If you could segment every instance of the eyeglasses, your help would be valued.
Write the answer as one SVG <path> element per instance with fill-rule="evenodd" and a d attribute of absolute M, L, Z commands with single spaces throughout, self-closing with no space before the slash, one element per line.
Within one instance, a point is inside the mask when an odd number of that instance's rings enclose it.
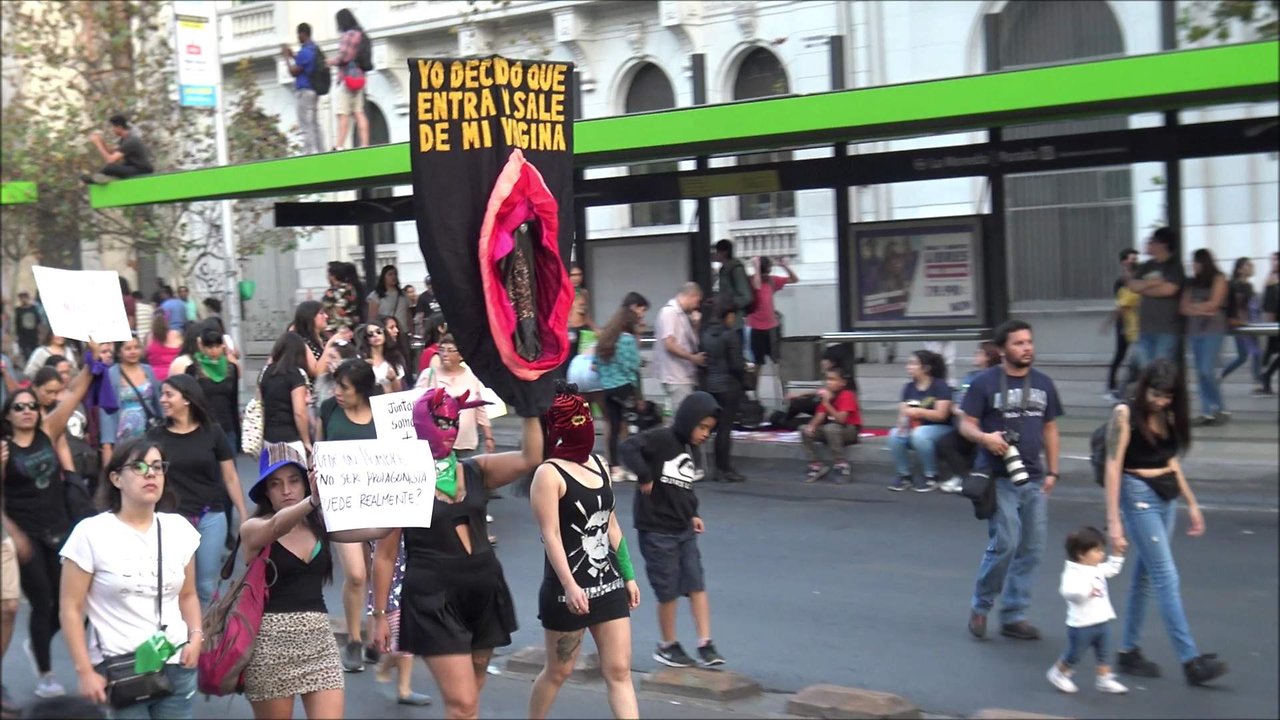
<path fill-rule="evenodd" d="M 435 417 L 435 424 L 438 429 L 445 430 L 457 429 L 458 425 L 458 420 L 449 418 Z"/>
<path fill-rule="evenodd" d="M 12 406 L 13 412 L 36 411 L 39 409 L 39 404 L 35 402 L 15 402 Z"/>
<path fill-rule="evenodd" d="M 136 461 L 125 466 L 140 475 L 147 475 L 149 471 L 157 475 L 165 475 L 171 463 L 167 461 L 159 461 L 149 464 L 144 461 Z"/>

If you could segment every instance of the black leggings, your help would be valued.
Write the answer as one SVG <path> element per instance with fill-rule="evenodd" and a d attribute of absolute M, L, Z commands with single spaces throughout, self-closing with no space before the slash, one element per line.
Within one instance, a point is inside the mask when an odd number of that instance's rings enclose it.
<path fill-rule="evenodd" d="M 731 470 L 731 447 L 732 433 L 743 395 L 742 390 L 712 393 L 721 409 L 714 442 L 714 452 L 716 471 L 718 475 Z"/>
<path fill-rule="evenodd" d="M 610 465 L 614 467 L 619 466 L 618 444 L 627 404 L 634 394 L 634 387 L 630 383 L 616 388 L 604 389 L 606 419 L 608 423 L 607 448 Z"/>
<path fill-rule="evenodd" d="M 1274 336 L 1268 336 L 1265 349 L 1262 360 L 1262 374 L 1261 381 L 1264 388 L 1271 389 L 1271 378 L 1280 368 L 1280 337 Z"/>
<path fill-rule="evenodd" d="M 1115 327 L 1115 351 L 1109 367 L 1107 389 L 1114 392 L 1118 390 L 1116 383 L 1116 375 L 1127 354 L 1129 342 L 1125 336 L 1122 324 L 1117 323 Z"/>
<path fill-rule="evenodd" d="M 51 671 L 50 648 L 53 636 L 60 630 L 59 608 L 61 563 L 58 551 L 49 547 L 29 532 L 31 539 L 32 557 L 27 563 L 20 565 L 20 586 L 30 605 L 29 634 L 38 669 L 42 674 Z"/>

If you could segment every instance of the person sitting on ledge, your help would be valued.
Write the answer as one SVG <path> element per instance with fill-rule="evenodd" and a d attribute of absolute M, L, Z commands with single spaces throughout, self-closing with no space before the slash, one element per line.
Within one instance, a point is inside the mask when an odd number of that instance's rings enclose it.
<path fill-rule="evenodd" d="M 80 178 L 87 184 L 105 184 L 121 178 L 127 178 L 155 172 L 148 150 L 137 133 L 131 130 L 127 119 L 124 115 L 116 114 L 109 119 L 111 131 L 119 140 L 116 150 L 110 150 L 104 141 L 101 131 L 95 130 L 90 135 L 91 142 L 107 164 L 98 172 L 91 175 L 84 175 Z"/>

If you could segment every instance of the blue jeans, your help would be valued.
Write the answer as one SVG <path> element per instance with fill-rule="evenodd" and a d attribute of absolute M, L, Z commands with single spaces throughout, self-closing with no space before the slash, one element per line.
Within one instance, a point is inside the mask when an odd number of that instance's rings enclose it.
<path fill-rule="evenodd" d="M 196 587 L 201 606 L 207 608 L 217 588 L 222 562 L 222 555 L 226 548 L 225 544 L 228 527 L 226 515 L 221 509 L 203 512 L 196 527 L 200 537 L 200 542 L 195 554 L 196 568 Z"/>
<path fill-rule="evenodd" d="M 1060 658 L 1061 663 L 1069 667 L 1075 666 L 1078 662 L 1082 653 L 1092 647 L 1095 651 L 1098 665 L 1109 665 L 1110 643 L 1109 633 L 1110 621 L 1089 626 L 1079 627 L 1067 627 L 1068 645 L 1066 650 Z"/>
<path fill-rule="evenodd" d="M 1251 376 L 1255 383 L 1259 383 L 1261 379 L 1261 350 L 1256 338 L 1238 334 L 1233 336 L 1237 352 L 1237 357 L 1222 369 L 1221 378 L 1224 379 L 1241 366 L 1248 360 L 1251 364 Z"/>
<path fill-rule="evenodd" d="M 1141 365 L 1146 365 L 1158 358 L 1164 358 L 1176 363 L 1177 343 L 1178 336 L 1174 334 L 1161 334 L 1140 332 L 1138 340 Z"/>
<path fill-rule="evenodd" d="M 936 444 L 942 437 L 954 430 L 950 424 L 939 424 L 937 425 L 922 425 L 911 430 L 909 434 L 903 434 L 896 426 L 891 432 L 889 438 L 889 446 L 894 459 L 897 475 L 901 477 L 908 477 L 912 475 L 908 450 L 914 448 L 918 454 L 924 475 L 935 478 L 938 474 Z"/>
<path fill-rule="evenodd" d="M 176 664 L 167 664 L 164 669 L 173 688 L 173 694 L 162 699 L 147 703 L 143 703 L 122 709 L 113 709 L 109 712 L 114 720 L 190 720 L 193 716 L 192 700 L 197 687 L 197 670 L 184 668 Z"/>
<path fill-rule="evenodd" d="M 989 542 L 979 568 L 971 605 L 974 612 L 985 615 L 992 609 L 996 595 L 1001 593 L 1001 624 L 1010 624 L 1024 619 L 1046 535 L 1047 501 L 1039 478 L 1017 487 L 1006 476 L 995 479 L 997 508 L 995 514 L 989 521 Z"/>
<path fill-rule="evenodd" d="M 1145 481 L 1126 473 L 1122 478 L 1120 492 L 1120 509 L 1125 530 L 1131 549 L 1132 581 L 1128 595 L 1121 650 L 1128 651 L 1136 648 L 1145 617 L 1147 598 L 1156 596 L 1165 626 L 1180 660 L 1185 663 L 1199 655 L 1188 625 L 1181 599 L 1179 578 L 1170 545 L 1175 523 L 1177 502 L 1162 500 Z"/>
<path fill-rule="evenodd" d="M 1220 356 L 1225 336 L 1221 334 L 1193 335 L 1188 338 L 1194 361 L 1199 390 L 1202 415 L 1213 415 L 1224 409 L 1217 371 L 1217 363 Z"/>

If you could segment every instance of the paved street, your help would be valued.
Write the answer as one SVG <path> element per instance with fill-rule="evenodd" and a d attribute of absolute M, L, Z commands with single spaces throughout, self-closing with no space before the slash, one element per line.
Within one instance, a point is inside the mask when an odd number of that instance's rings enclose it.
<path fill-rule="evenodd" d="M 932 713 L 961 717 L 983 707 L 1004 707 L 1076 717 L 1275 717 L 1280 715 L 1274 681 L 1277 664 L 1277 520 L 1274 488 L 1214 489 L 1241 510 L 1209 510 L 1205 538 L 1176 538 L 1184 596 L 1193 632 L 1203 651 L 1221 653 L 1233 669 L 1214 689 L 1187 688 L 1154 609 L 1150 610 L 1144 650 L 1166 670 L 1163 680 L 1131 681 L 1133 691 L 1126 697 L 1099 696 L 1088 686 L 1073 698 L 1059 694 L 1044 681 L 1043 672 L 1063 647 L 1064 604 L 1056 592 L 1064 534 L 1082 523 L 1102 523 L 1101 491 L 1077 479 L 1051 503 L 1049 541 L 1030 616 L 1046 635 L 1043 641 L 972 640 L 965 631 L 967 604 L 986 532 L 964 499 L 938 494 L 890 493 L 884 489 L 884 471 L 875 463 L 855 466 L 859 482 L 847 487 L 801 485 L 794 465 L 759 459 L 743 469 L 756 480 L 736 487 L 710 484 L 699 487 L 708 531 L 701 542 L 712 599 L 714 635 L 731 668 L 759 680 L 768 691 L 791 692 L 813 683 L 826 682 L 898 693 Z M 541 642 L 535 597 L 542 570 L 541 549 L 526 502 L 506 492 L 491 505 L 501 556 L 518 605 L 521 628 L 510 651 Z M 367 673 L 349 677 L 348 717 L 440 717 L 441 708 L 401 709 L 385 701 L 390 690 Z M 643 694 L 642 713 L 656 717 L 699 717 L 783 713 L 785 699 L 771 695 L 735 708 L 707 708 Z M 496 677 L 483 702 L 485 717 L 516 717 L 524 712 L 529 680 Z M 654 669 L 650 653 L 658 634 L 653 608 L 643 583 L 645 598 L 634 624 L 636 671 Z M 600 716 L 608 711 L 599 686 L 567 689 L 556 714 L 561 717 Z M 33 678 L 20 650 L 26 631 L 21 626 L 5 663 L 5 683 L 18 699 L 28 699 Z M 241 699 L 197 703 L 199 717 L 241 716 L 248 712 Z M 55 663 L 65 684 L 74 681 L 60 637 L 55 642 Z M 1123 617 L 1128 570 L 1111 584 L 1117 610 Z M 620 486 L 619 503 L 628 526 L 633 486 Z M 694 642 L 690 618 L 682 609 L 679 626 L 684 643 Z M 417 666 L 417 688 L 436 694 L 423 667 Z M 337 585 L 328 591 L 330 611 L 340 611 Z"/>

